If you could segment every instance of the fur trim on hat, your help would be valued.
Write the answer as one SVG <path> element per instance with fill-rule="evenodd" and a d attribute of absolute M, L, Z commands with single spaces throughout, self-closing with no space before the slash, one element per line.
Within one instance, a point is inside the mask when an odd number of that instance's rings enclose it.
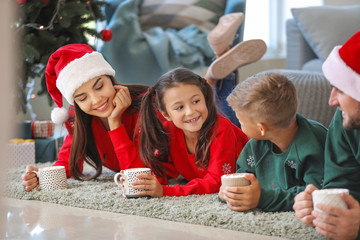
<path fill-rule="evenodd" d="M 360 75 L 347 65 L 339 55 L 339 50 L 342 46 L 336 46 L 332 51 L 324 63 L 322 67 L 323 72 L 325 76 L 333 86 L 351 97 L 356 100 L 360 102 Z"/>
<path fill-rule="evenodd" d="M 59 108 L 57 107 L 53 109 L 51 113 L 51 118 L 53 122 L 60 125 L 64 123 L 68 120 L 68 110 L 65 108 L 63 107 Z"/>
<path fill-rule="evenodd" d="M 97 52 L 93 52 L 91 53 L 87 53 L 80 58 L 72 61 L 63 68 L 60 73 L 56 82 L 57 87 L 64 97 L 70 104 L 74 104 L 73 97 L 74 92 L 83 84 L 93 78 L 98 76 L 105 75 L 114 76 L 115 72 L 108 62 L 104 59 L 101 53 Z"/>

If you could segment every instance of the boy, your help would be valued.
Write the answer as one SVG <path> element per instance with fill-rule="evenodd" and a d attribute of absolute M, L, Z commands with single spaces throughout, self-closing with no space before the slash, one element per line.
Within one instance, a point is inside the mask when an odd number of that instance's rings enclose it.
<path fill-rule="evenodd" d="M 307 184 L 311 183 L 319 187 L 323 180 L 324 156 L 324 148 L 327 129 L 319 123 L 307 119 L 296 113 L 297 107 L 297 100 L 296 89 L 292 82 L 282 75 L 274 73 L 254 75 L 238 85 L 229 96 L 227 100 L 235 112 L 243 131 L 251 139 L 244 148 L 237 161 L 237 172 L 250 173 L 247 178 L 250 182 L 250 186 L 221 188 L 219 192 L 220 199 L 227 202 L 229 208 L 236 211 L 245 211 L 256 207 L 266 211 L 290 211 L 294 202 L 294 196 L 304 190 Z"/>

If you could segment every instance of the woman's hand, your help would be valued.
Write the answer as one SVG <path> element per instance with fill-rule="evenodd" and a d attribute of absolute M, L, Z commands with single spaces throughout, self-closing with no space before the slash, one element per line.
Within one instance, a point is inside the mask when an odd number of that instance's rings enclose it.
<path fill-rule="evenodd" d="M 26 172 L 21 176 L 22 180 L 22 185 L 23 185 L 25 190 L 27 191 L 31 191 L 36 187 L 37 187 L 39 183 L 38 184 L 38 179 L 36 175 L 33 171 L 38 171 L 38 168 L 33 167 L 31 166 L 27 166 L 26 168 Z"/>
<path fill-rule="evenodd" d="M 137 195 L 142 196 L 161 197 L 163 196 L 163 188 L 161 184 L 159 182 L 156 177 L 150 174 L 140 174 L 136 177 L 140 179 L 134 182 L 133 183 L 133 189 L 140 189 L 145 190 L 138 193 L 137 194 Z"/>
<path fill-rule="evenodd" d="M 121 123 L 122 116 L 126 109 L 130 106 L 132 101 L 130 93 L 128 88 L 123 86 L 115 85 L 114 86 L 116 92 L 115 96 L 113 100 L 113 104 L 114 108 L 111 115 L 108 117 L 108 121 L 110 129 L 111 130 L 113 130 L 121 126 L 122 122 Z"/>

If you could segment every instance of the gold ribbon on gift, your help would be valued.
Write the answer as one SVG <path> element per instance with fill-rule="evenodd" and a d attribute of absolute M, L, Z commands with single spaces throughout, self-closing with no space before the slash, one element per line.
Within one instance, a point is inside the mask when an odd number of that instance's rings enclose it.
<path fill-rule="evenodd" d="M 13 138 L 15 139 L 10 139 L 9 142 L 15 144 L 20 144 L 29 142 L 31 143 L 35 143 L 35 140 L 31 139 L 25 139 L 17 138 Z"/>

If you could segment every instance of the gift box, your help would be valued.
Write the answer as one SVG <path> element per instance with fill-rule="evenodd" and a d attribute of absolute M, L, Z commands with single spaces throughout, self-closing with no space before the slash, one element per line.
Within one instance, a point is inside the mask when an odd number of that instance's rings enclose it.
<path fill-rule="evenodd" d="M 15 136 L 12 137 L 16 138 L 26 139 L 30 139 L 32 138 L 31 129 L 31 121 L 24 121 L 22 122 L 17 122 L 16 125 L 17 125 L 16 129 Z"/>
<path fill-rule="evenodd" d="M 35 141 L 32 139 L 13 139 L 7 144 L 8 156 L 8 166 L 11 167 L 18 167 L 24 165 L 33 165 L 35 162 Z"/>
<path fill-rule="evenodd" d="M 57 160 L 57 155 L 60 150 L 64 140 L 64 136 L 52 136 L 54 137 L 43 139 L 35 139 L 35 143 L 36 163 L 42 162 L 52 162 L 56 160 Z"/>
<path fill-rule="evenodd" d="M 53 122 L 49 121 L 31 121 L 27 120 L 29 121 L 18 122 L 17 125 L 17 132 L 16 132 L 14 137 L 26 139 L 35 138 L 48 138 L 53 136 L 54 135 L 55 125 Z"/>
<path fill-rule="evenodd" d="M 54 130 L 55 126 L 53 122 L 49 121 L 31 121 L 31 132 L 32 138 L 48 138 L 53 136 L 54 134 Z"/>

